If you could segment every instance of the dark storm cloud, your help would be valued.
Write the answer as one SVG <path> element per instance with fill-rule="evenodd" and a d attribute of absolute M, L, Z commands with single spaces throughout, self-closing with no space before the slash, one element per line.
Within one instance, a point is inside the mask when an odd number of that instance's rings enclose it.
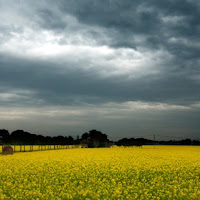
<path fill-rule="evenodd" d="M 94 104 L 98 104 L 111 101 L 116 102 L 132 101 L 165 102 L 179 104 L 184 104 L 193 103 L 199 100 L 199 84 L 192 82 L 185 77 L 180 77 L 174 73 L 172 75 L 157 77 L 152 76 L 149 78 L 127 80 L 126 75 L 120 76 L 116 79 L 116 77 L 99 77 L 98 73 L 94 71 L 90 71 L 90 73 L 84 70 L 76 69 L 77 66 L 72 66 L 69 62 L 69 68 L 64 69 L 51 63 L 52 62 L 44 61 L 30 60 L 13 58 L 8 56 L 2 55 L 1 58 L 0 79 L 1 87 L 5 86 L 7 91 L 15 89 L 17 90 L 21 89 L 33 91 L 32 98 L 40 99 L 42 104 L 49 105 L 71 105 L 83 102 Z M 24 105 L 30 101 L 23 102 L 20 98 L 18 103 Z"/>
<path fill-rule="evenodd" d="M 175 36 L 187 37 L 191 39 L 199 39 L 198 35 L 199 31 L 199 5 L 198 1 L 183 1 L 179 0 L 175 1 L 138 1 L 94 1 L 91 0 L 87 1 L 59 1 L 60 9 L 62 9 L 64 14 L 66 12 L 70 13 L 79 19 L 83 23 L 92 25 L 97 26 L 105 27 L 109 29 L 113 29 L 117 30 L 121 35 L 129 33 L 130 35 L 139 34 L 144 34 L 145 36 L 154 37 L 156 43 L 163 42 L 166 41 L 162 39 L 166 39 L 170 37 Z M 179 21 L 178 21 L 180 17 L 184 19 Z M 168 20 L 168 23 L 164 22 Z"/>
<path fill-rule="evenodd" d="M 127 127 L 127 133 L 132 130 L 148 132 L 148 128 L 160 127 L 160 131 L 180 134 L 183 130 L 191 131 L 196 136 L 199 129 L 198 121 L 199 109 L 200 59 L 199 61 L 200 49 L 199 41 L 200 29 L 199 21 L 200 15 L 200 4 L 196 1 L 189 0 L 163 1 L 155 0 L 143 1 L 91 0 L 43 1 L 34 2 L 30 1 L 8 1 L 0 2 L 0 91 L 1 95 L 0 106 L 9 109 L 19 108 L 23 111 L 16 111 L 16 118 L 18 114 L 24 119 L 33 113 L 38 124 L 42 118 L 32 111 L 26 110 L 39 108 L 45 113 L 45 107 L 67 106 L 68 109 L 80 110 L 80 114 L 73 116 L 61 114 L 54 123 L 48 112 L 43 116 L 47 117 L 46 122 L 52 128 L 58 123 L 64 123 L 60 126 L 65 128 L 64 122 L 67 118 L 73 130 L 73 121 L 84 121 L 85 125 L 76 124 L 76 128 L 95 126 L 99 125 L 99 129 L 107 127 L 106 130 L 111 130 L 120 136 L 120 127 Z M 122 108 L 125 101 L 129 108 Z M 126 102 L 139 102 L 133 105 Z M 34 128 L 33 124 L 29 120 L 29 125 Z M 140 102 L 147 102 L 148 105 L 144 105 Z M 142 110 L 147 106 L 147 110 Z M 133 106 L 136 110 L 131 110 Z"/>
<path fill-rule="evenodd" d="M 99 26 L 107 29 L 107 35 L 111 38 L 108 45 L 115 47 L 136 48 L 134 49 L 143 48 L 152 50 L 159 49 L 164 49 L 170 52 L 174 57 L 174 67 L 182 67 L 186 67 L 184 62 L 190 59 L 192 60 L 193 68 L 199 69 L 197 61 L 200 53 L 199 38 L 200 28 L 199 24 L 200 12 L 200 7 L 198 1 L 129 1 L 70 1 L 64 2 L 64 1 L 60 6 L 64 13 L 66 11 L 77 17 L 80 22 L 95 26 Z M 142 41 L 138 40 L 136 36 L 144 37 Z"/>
<path fill-rule="evenodd" d="M 37 8 L 36 6 L 37 19 L 42 28 L 47 28 L 53 30 L 59 29 L 67 32 L 68 22 L 65 18 L 66 15 L 72 15 L 82 23 L 94 27 L 98 26 L 107 30 L 106 34 L 109 36 L 111 41 L 107 45 L 112 45 L 116 47 L 135 47 L 135 48 L 143 46 L 151 48 L 166 48 L 173 53 L 177 53 L 184 47 L 183 43 L 179 46 L 171 44 L 167 41 L 171 38 L 175 38 L 186 39 L 188 43 L 199 41 L 199 21 L 200 13 L 199 11 L 200 7 L 198 1 L 182 1 L 178 0 L 174 1 L 157 1 L 153 0 L 149 1 L 119 1 L 115 0 L 111 1 L 106 0 L 104 1 L 94 1 L 90 0 L 82 1 L 75 1 L 70 0 L 64 1 L 53 2 L 49 5 L 48 3 L 42 4 L 42 8 Z M 97 41 L 103 39 L 96 37 L 97 32 L 88 30 L 88 34 L 93 35 Z M 140 35 L 144 37 L 144 41 L 140 42 L 133 38 L 136 35 Z M 59 12 L 55 12 L 58 8 Z M 175 50 L 179 48 L 179 51 Z M 186 48 L 187 44 L 185 44 Z"/>
<path fill-rule="evenodd" d="M 124 1 L 70 1 L 58 1 L 55 5 L 61 12 L 55 16 L 52 9 L 48 12 L 48 7 L 45 11 L 44 9 L 41 18 L 43 21 L 42 27 L 46 27 L 43 24 L 48 24 L 48 28 L 52 30 L 62 29 L 62 30 L 67 32 L 68 22 L 63 19 L 66 14 L 70 14 L 76 18 L 79 22 L 87 25 L 90 27 L 94 27 L 94 30 L 89 29 L 84 31 L 86 36 L 94 38 L 98 44 L 104 45 L 108 45 L 114 48 L 122 48 L 145 49 L 150 51 L 154 51 L 159 49 L 168 51 L 174 58 L 173 63 L 169 63 L 168 69 L 177 69 L 177 71 L 184 70 L 184 68 L 192 67 L 195 73 L 199 73 L 199 56 L 200 52 L 199 39 L 200 28 L 199 24 L 200 12 L 200 6 L 198 1 L 161 1 Z M 105 35 L 101 35 L 95 27 L 100 27 Z M 56 25 L 63 24 L 58 28 Z M 56 23 L 52 23 L 55 19 Z M 107 36 L 107 40 L 103 39 Z M 62 42 L 66 42 L 63 39 Z"/>

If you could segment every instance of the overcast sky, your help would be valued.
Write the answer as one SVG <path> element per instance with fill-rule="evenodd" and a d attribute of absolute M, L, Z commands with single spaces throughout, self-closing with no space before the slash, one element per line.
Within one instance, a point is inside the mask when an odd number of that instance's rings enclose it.
<path fill-rule="evenodd" d="M 158 139 L 185 138 L 200 139 L 200 10 L 200 0 L 167 0 L 163 1 L 157 0 L 70 0 L 0 0 L 0 129 L 4 128 L 10 131 L 21 129 L 37 134 L 50 135 L 69 135 L 76 136 L 95 128 L 106 134 L 112 139 L 124 137 L 147 136 L 153 139 L 152 135 L 156 134 Z"/>

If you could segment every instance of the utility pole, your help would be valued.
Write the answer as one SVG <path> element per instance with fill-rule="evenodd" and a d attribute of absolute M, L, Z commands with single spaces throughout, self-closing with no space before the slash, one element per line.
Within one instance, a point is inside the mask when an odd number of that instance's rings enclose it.
<path fill-rule="evenodd" d="M 154 150 L 155 148 L 155 133 L 154 135 Z"/>

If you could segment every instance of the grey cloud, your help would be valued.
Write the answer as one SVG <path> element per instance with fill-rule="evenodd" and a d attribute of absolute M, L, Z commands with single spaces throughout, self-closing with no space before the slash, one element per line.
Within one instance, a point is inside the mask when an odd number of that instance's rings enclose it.
<path fill-rule="evenodd" d="M 140 48 L 138 47 L 144 46 L 147 48 L 163 48 L 183 59 L 187 59 L 196 56 L 199 52 L 199 48 L 189 47 L 183 44 L 175 45 L 168 43 L 169 38 L 184 38 L 189 42 L 195 42 L 199 41 L 199 13 L 200 8 L 197 2 L 181 1 L 141 1 L 100 1 L 102 2 L 94 1 L 61 1 L 60 8 L 63 9 L 63 13 L 67 11 L 76 17 L 80 22 L 91 25 L 107 28 L 107 33 L 111 40 L 109 45 L 117 47 Z M 181 20 L 173 23 L 173 19 L 167 23 L 161 19 L 165 17 L 181 17 Z M 139 34 L 143 35 L 145 39 L 143 42 L 134 41 L 132 36 Z"/>
<path fill-rule="evenodd" d="M 200 4 L 196 1 L 177 0 L 173 1 L 161 1 L 157 0 L 143 1 L 122 1 L 116 0 L 104 1 L 81 0 L 75 1 L 71 0 L 61 1 L 41 1 L 37 2 L 23 1 L 15 6 L 6 6 L 7 15 L 1 14 L 0 31 L 0 93 L 5 95 L 0 99 L 0 106 L 6 107 L 38 107 L 42 108 L 46 106 L 79 106 L 91 105 L 101 109 L 101 105 L 110 102 L 122 103 L 129 101 L 156 102 L 167 103 L 173 105 L 189 105 L 199 102 L 199 81 L 194 80 L 194 77 L 199 77 L 200 72 L 199 61 L 200 50 L 199 39 L 200 29 L 199 22 Z M 136 75 L 130 78 L 132 74 L 121 74 L 102 77 L 100 73 L 106 68 L 112 70 L 113 66 L 108 64 L 107 60 L 114 60 L 118 57 L 122 59 L 120 53 L 115 51 L 112 55 L 105 55 L 104 59 L 88 55 L 83 50 L 74 54 L 74 58 L 62 56 L 49 57 L 45 59 L 39 57 L 30 58 L 30 56 L 9 52 L 3 45 L 12 39 L 17 40 L 17 36 L 13 37 L 13 33 L 19 34 L 23 41 L 35 40 L 43 31 L 49 31 L 60 38 L 54 42 L 59 45 L 82 45 L 98 47 L 105 46 L 109 47 L 113 50 L 120 49 L 134 49 L 141 54 L 146 53 L 152 54 L 151 60 L 158 59 L 157 51 L 163 52 L 162 62 L 154 63 L 159 70 L 159 73 L 144 73 L 141 77 Z M 196 137 L 199 130 L 198 120 L 199 108 L 188 111 L 173 111 L 164 113 L 158 111 L 154 116 L 153 112 L 146 113 L 134 112 L 135 116 L 130 115 L 124 120 L 120 119 L 104 120 L 102 114 L 98 119 L 94 119 L 96 114 L 84 115 L 84 124 L 79 125 L 77 129 L 95 127 L 119 134 L 127 126 L 127 134 L 134 130 L 138 132 L 142 131 L 147 133 L 150 128 L 159 127 L 162 133 L 176 132 L 180 135 L 182 130 L 191 131 Z M 27 36 L 25 29 L 31 29 L 31 34 Z M 69 117 L 62 117 L 58 120 L 69 120 Z M 70 121 L 82 119 L 77 116 Z M 28 127 L 34 126 L 30 120 Z M 7 21 L 3 20 L 6 16 L 10 16 Z M 42 44 L 44 38 L 38 38 Z M 143 127 L 143 118 L 147 126 Z M 149 66 L 153 63 L 144 63 Z M 49 124 L 53 121 L 49 121 L 44 123 Z M 86 55 L 81 57 L 77 54 Z M 86 67 L 92 65 L 91 69 Z M 61 124 L 62 128 L 67 126 Z M 167 53 L 171 56 L 166 57 Z M 118 113 L 115 115 L 124 115 Z"/>
<path fill-rule="evenodd" d="M 46 9 L 40 17 L 43 21 L 41 27 L 56 31 L 62 29 L 64 34 L 72 30 L 67 28 L 68 21 L 63 20 L 67 14 L 72 16 L 80 22 L 70 34 L 79 33 L 86 39 L 87 37 L 95 40 L 95 43 L 99 45 L 107 45 L 113 48 L 120 48 L 145 49 L 149 51 L 154 51 L 159 49 L 168 51 L 174 58 L 173 62 L 169 62 L 165 70 L 171 69 L 181 71 L 189 67 L 195 68 L 195 73 L 199 73 L 199 63 L 200 45 L 194 45 L 199 43 L 199 35 L 200 31 L 199 26 L 199 14 L 200 7 L 197 1 L 168 1 L 162 2 L 153 0 L 151 1 L 100 1 L 60 1 L 54 4 L 55 8 L 59 10 L 56 16 L 51 7 L 46 5 Z M 60 44 L 65 44 L 68 40 L 63 38 L 60 42 Z M 79 25 L 84 23 L 85 27 Z M 188 60 L 190 61 L 190 65 L 188 65 Z M 63 24 L 60 27 L 59 24 Z"/>
<path fill-rule="evenodd" d="M 1 59 L 0 80 L 1 85 L 8 89 L 10 88 L 29 90 L 34 92 L 30 98 L 34 98 L 39 99 L 42 104 L 59 105 L 63 105 L 76 104 L 82 102 L 94 104 L 99 104 L 111 101 L 117 102 L 130 101 L 147 101 L 164 102 L 180 104 L 184 104 L 193 103 L 199 100 L 199 94 L 198 96 L 199 87 L 198 83 L 193 82 L 185 77 L 175 73 L 170 75 L 164 74 L 159 77 L 157 75 L 144 77 L 140 79 L 127 79 L 126 75 L 120 75 L 117 77 L 112 77 L 104 78 L 100 77 L 96 71 L 90 71 L 90 74 L 85 70 L 71 66 L 74 63 L 69 63 L 70 67 L 66 68 L 60 68 L 53 63 L 41 61 L 20 59 L 4 56 L 4 59 Z"/>
<path fill-rule="evenodd" d="M 77 33 L 85 34 L 85 37 L 95 38 L 96 42 L 102 45 L 108 45 L 112 47 L 139 48 L 143 47 L 150 49 L 166 49 L 178 58 L 183 59 L 191 58 L 199 54 L 199 47 L 188 47 L 186 43 L 174 44 L 168 41 L 173 38 L 181 39 L 185 39 L 187 43 L 199 41 L 199 7 L 198 2 L 192 1 L 168 1 L 162 2 L 153 0 L 148 2 L 144 1 L 89 1 L 69 1 L 48 2 L 44 1 L 41 3 L 26 3 L 28 7 L 32 6 L 35 13 L 30 13 L 29 18 L 43 29 L 45 29 L 62 32 L 64 34 L 68 32 L 72 34 Z M 71 19 L 66 17 L 70 15 L 72 16 L 81 23 L 74 26 L 76 27 L 69 26 Z M 143 41 L 138 41 L 135 37 L 139 35 L 143 37 Z M 96 27 L 102 28 L 103 34 L 98 34 L 102 31 Z M 88 25 L 84 28 L 81 24 Z M 62 38 L 61 43 L 65 42 Z M 178 18 L 174 23 L 174 19 Z M 167 18 L 169 20 L 162 20 Z M 103 37 L 108 39 L 103 39 Z"/>

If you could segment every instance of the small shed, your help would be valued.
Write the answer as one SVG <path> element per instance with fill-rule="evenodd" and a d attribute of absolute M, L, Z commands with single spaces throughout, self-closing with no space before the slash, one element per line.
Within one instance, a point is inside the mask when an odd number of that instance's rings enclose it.
<path fill-rule="evenodd" d="M 81 141 L 81 148 L 88 148 L 88 144 L 89 140 L 87 139 L 85 139 Z"/>

